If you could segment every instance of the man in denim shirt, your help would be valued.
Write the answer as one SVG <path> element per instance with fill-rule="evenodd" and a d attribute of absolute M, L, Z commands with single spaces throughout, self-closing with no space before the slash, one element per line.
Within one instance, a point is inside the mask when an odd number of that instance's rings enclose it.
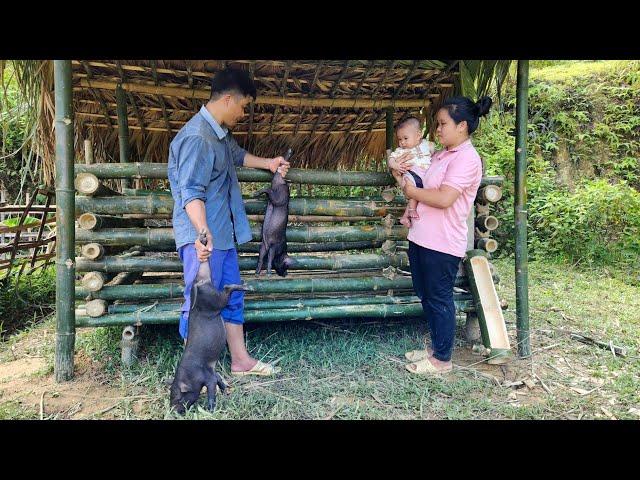
<path fill-rule="evenodd" d="M 228 68 L 215 74 L 212 80 L 211 97 L 198 113 L 183 126 L 171 143 L 168 164 L 168 176 L 174 201 L 173 226 L 177 250 L 183 263 L 185 287 L 179 330 L 182 337 L 187 339 L 190 291 L 201 261 L 209 261 L 213 284 L 220 290 L 224 285 L 241 283 L 235 242 L 242 244 L 251 240 L 251 233 L 235 169 L 238 166 L 267 169 L 274 173 L 278 169 L 284 177 L 290 165 L 283 157 L 261 158 L 248 153 L 238 145 L 229 132 L 244 115 L 244 109 L 256 95 L 256 89 L 252 80 L 245 71 Z M 228 346 L 231 354 L 231 371 L 233 375 L 272 375 L 275 371 L 274 367 L 252 358 L 245 349 L 243 329 L 244 291 L 232 292 L 228 306 L 220 313 L 225 322 Z M 207 246 L 203 245 L 196 237 L 203 228 L 207 233 Z"/>

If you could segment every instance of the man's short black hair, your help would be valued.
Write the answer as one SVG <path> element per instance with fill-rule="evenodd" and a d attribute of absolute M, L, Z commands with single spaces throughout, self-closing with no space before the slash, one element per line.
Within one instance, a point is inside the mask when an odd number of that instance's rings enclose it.
<path fill-rule="evenodd" d="M 228 67 L 218 72 L 212 77 L 211 84 L 211 95 L 210 100 L 215 100 L 224 94 L 233 93 L 238 94 L 244 97 L 250 96 L 255 100 L 257 96 L 256 88 L 252 78 L 249 75 L 247 71 L 230 67 Z"/>

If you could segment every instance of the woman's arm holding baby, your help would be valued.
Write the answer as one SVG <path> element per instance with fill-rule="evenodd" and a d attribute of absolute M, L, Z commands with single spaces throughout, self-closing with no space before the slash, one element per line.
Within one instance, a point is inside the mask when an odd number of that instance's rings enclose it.
<path fill-rule="evenodd" d="M 411 160 L 414 156 L 412 152 L 407 152 L 395 158 L 391 157 L 388 158 L 388 166 L 392 171 L 392 173 L 397 172 L 400 174 L 406 173 L 411 167 L 415 163 Z"/>
<path fill-rule="evenodd" d="M 399 180 L 399 184 L 403 189 L 405 197 L 409 199 L 414 199 L 429 206 L 442 209 L 450 207 L 460 195 L 460 191 L 448 185 L 443 185 L 439 188 L 435 189 L 422 189 L 405 183 L 403 186 Z M 395 178 L 398 182 L 398 177 Z"/>

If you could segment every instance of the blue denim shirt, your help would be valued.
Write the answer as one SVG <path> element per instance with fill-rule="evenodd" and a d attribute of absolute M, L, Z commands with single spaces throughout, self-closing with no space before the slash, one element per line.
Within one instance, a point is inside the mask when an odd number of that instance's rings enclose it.
<path fill-rule="evenodd" d="M 168 164 L 168 176 L 174 201 L 173 218 L 173 227 L 177 249 L 186 244 L 194 242 L 198 234 L 192 224 L 185 210 L 185 206 L 194 199 L 201 199 L 205 204 L 206 220 L 213 237 L 213 247 L 222 250 L 234 248 L 234 234 L 238 245 L 251 240 L 251 231 L 244 207 L 241 192 L 236 173 L 235 166 L 242 166 L 246 151 L 240 147 L 225 128 L 221 127 L 203 105 L 199 112 L 184 125 L 170 144 Z"/>

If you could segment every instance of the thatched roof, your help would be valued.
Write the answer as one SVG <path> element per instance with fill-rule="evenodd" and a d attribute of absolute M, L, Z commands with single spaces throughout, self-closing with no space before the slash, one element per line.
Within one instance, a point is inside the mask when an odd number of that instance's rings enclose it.
<path fill-rule="evenodd" d="M 354 168 L 357 161 L 379 162 L 385 154 L 385 107 L 394 106 L 394 123 L 407 113 L 422 116 L 430 126 L 434 114 L 442 100 L 456 92 L 460 67 L 458 61 L 422 60 L 229 60 L 225 61 L 193 60 L 72 60 L 73 73 L 76 149 L 78 161 L 83 162 L 83 139 L 93 140 L 95 160 L 99 162 L 119 161 L 117 115 L 115 89 L 119 83 L 126 92 L 132 161 L 167 162 L 169 143 L 181 127 L 209 99 L 210 79 L 215 72 L 228 65 L 246 69 L 252 73 L 258 90 L 258 99 L 252 103 L 248 115 L 232 131 L 238 143 L 256 155 L 271 156 L 282 154 L 288 146 L 294 149 L 293 163 L 302 168 Z M 44 61 L 37 65 L 41 81 L 38 118 L 38 152 L 43 159 L 45 183 L 52 183 L 54 145 L 53 126 L 53 61 Z"/>
<path fill-rule="evenodd" d="M 209 98 L 211 76 L 217 71 L 229 65 L 249 70 L 253 75 L 258 91 L 258 97 L 241 123 L 232 132 L 240 145 L 259 155 L 271 156 L 280 154 L 291 145 L 297 154 L 294 158 L 300 166 L 348 167 L 360 156 L 382 157 L 385 146 L 385 106 L 395 105 L 395 121 L 407 113 L 429 116 L 435 104 L 453 93 L 455 70 L 453 62 L 435 61 L 380 61 L 376 60 L 354 61 L 278 61 L 260 60 L 202 61 L 186 60 L 130 61 L 73 61 L 74 105 L 78 130 L 83 136 L 98 139 L 105 150 L 105 159 L 117 157 L 117 122 L 115 88 L 118 83 L 122 84 L 128 98 L 128 118 L 133 158 L 148 161 L 163 162 L 167 160 L 168 144 L 177 132 Z"/>

